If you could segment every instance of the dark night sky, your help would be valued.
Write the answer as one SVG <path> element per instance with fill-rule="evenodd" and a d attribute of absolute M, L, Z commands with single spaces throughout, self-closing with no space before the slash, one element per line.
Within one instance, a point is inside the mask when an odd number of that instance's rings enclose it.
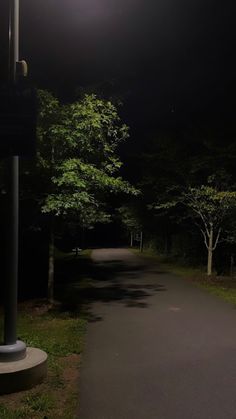
<path fill-rule="evenodd" d="M 236 62 L 235 57 L 236 49 L 235 18 L 232 1 L 226 0 L 219 5 L 215 0 L 37 0 L 20 0 L 21 10 L 21 58 L 27 59 L 30 69 L 30 77 L 39 86 L 55 89 L 62 95 L 69 97 L 76 87 L 112 80 L 114 92 L 122 93 L 125 103 L 127 122 L 133 126 L 155 125 L 157 116 L 169 111 L 170 105 L 174 105 L 176 112 L 205 110 L 210 112 L 216 109 L 221 112 L 235 112 L 236 74 Z M 2 12 L 2 20 L 7 15 Z M 8 1 L 2 0 L 2 5 Z"/>

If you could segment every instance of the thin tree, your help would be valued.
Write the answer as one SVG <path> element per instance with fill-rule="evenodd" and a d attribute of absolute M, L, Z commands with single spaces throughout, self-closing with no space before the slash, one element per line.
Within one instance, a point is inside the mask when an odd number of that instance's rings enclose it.
<path fill-rule="evenodd" d="M 116 107 L 110 102 L 99 99 L 94 95 L 86 95 L 79 101 L 71 104 L 63 105 L 51 94 L 44 91 L 39 91 L 40 105 L 38 136 L 38 145 L 37 166 L 45 188 L 42 192 L 41 199 L 41 211 L 49 215 L 50 225 L 49 260 L 48 285 L 48 298 L 53 303 L 54 295 L 54 234 L 55 218 L 60 217 L 65 220 L 77 218 L 79 226 L 84 228 L 93 226 L 97 222 L 109 222 L 110 216 L 106 209 L 106 197 L 108 193 L 126 193 L 136 194 L 136 190 L 119 176 L 117 174 L 121 166 L 121 163 L 116 152 L 118 144 L 128 138 L 128 127 L 122 123 L 118 115 Z"/>
<path fill-rule="evenodd" d="M 212 275 L 213 258 L 213 254 L 218 244 L 224 228 L 224 222 L 236 205 L 236 191 L 220 191 L 213 187 L 204 185 L 201 186 L 196 188 L 189 187 L 187 191 L 183 195 L 183 201 L 191 211 L 192 217 L 195 224 L 201 232 L 207 251 L 208 256 L 207 259 L 207 274 L 208 276 Z"/>

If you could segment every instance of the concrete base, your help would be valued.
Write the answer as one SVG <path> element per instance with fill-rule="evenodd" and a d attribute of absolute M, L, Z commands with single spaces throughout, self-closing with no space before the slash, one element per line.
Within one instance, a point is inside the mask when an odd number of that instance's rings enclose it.
<path fill-rule="evenodd" d="M 7 394 L 24 390 L 31 388 L 40 383 L 46 378 L 47 374 L 47 354 L 43 351 L 36 348 L 30 348 L 30 347 L 26 349 L 26 356 L 24 359 L 12 362 L 0 362 L 0 394 Z"/>
<path fill-rule="evenodd" d="M 0 345 L 0 363 L 3 362 L 9 362 L 18 361 L 25 358 L 26 356 L 26 346 L 24 342 L 17 340 L 15 344 L 9 345 Z"/>

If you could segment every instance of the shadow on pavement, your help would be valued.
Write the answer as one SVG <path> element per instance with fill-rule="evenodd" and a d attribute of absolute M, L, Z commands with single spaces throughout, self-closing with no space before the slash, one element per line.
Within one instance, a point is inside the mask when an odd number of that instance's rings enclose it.
<path fill-rule="evenodd" d="M 164 285 L 156 283 L 156 280 L 150 279 L 143 280 L 143 275 L 149 266 L 141 261 L 140 264 L 138 259 L 133 261 L 113 260 L 98 262 L 94 262 L 87 258 L 80 257 L 64 259 L 57 264 L 57 297 L 61 304 L 61 311 L 69 313 L 72 315 L 78 315 L 82 313 L 86 315 L 89 321 L 99 321 L 103 319 L 92 315 L 93 303 L 110 303 L 114 302 L 122 304 L 129 308 L 138 308 L 143 309 L 149 307 L 148 298 L 159 292 L 167 291 Z"/>

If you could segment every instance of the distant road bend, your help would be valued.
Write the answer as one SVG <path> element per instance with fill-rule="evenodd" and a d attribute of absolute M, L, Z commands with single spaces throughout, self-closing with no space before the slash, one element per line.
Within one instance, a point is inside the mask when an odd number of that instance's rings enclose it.
<path fill-rule="evenodd" d="M 236 419 L 236 312 L 235 308 L 202 290 L 187 281 L 169 273 L 161 272 L 159 266 L 153 262 L 149 264 L 125 249 L 99 249 L 93 251 L 92 256 L 95 266 L 95 274 L 93 294 L 90 305 L 94 320 L 89 325 L 85 353 L 83 357 L 80 385 L 80 405 L 78 415 L 79 419 Z"/>

